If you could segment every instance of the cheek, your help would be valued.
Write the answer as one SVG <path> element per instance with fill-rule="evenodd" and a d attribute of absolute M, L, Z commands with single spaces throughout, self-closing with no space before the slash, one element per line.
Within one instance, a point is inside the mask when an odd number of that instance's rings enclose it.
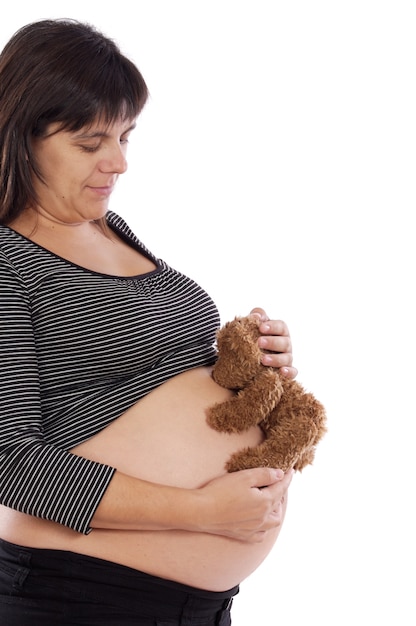
<path fill-rule="evenodd" d="M 53 190 L 56 195 L 63 198 L 65 197 L 69 197 L 80 192 L 83 186 L 84 182 L 83 178 L 80 172 L 70 164 L 62 162 L 58 162 L 53 169 L 53 171 L 49 177 L 47 182 L 50 189 Z"/>

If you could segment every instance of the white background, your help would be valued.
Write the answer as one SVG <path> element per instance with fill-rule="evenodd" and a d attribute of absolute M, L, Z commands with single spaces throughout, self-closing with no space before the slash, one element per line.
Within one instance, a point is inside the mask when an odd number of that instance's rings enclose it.
<path fill-rule="evenodd" d="M 74 0 L 40 1 L 9 4 L 0 24 L 0 46 L 24 23 L 46 17 L 72 17 L 91 22 L 115 40 L 140 68 L 152 93 L 130 145 L 130 168 L 116 191 L 111 208 L 124 215 L 142 240 L 158 255 L 199 281 L 215 298 L 224 321 L 257 305 L 289 323 L 299 380 L 327 405 L 330 431 L 320 446 L 314 465 L 293 479 L 287 519 L 277 544 L 263 565 L 245 582 L 235 603 L 233 626 L 314 626 L 415 625 L 414 578 L 416 518 L 414 512 L 415 331 L 414 280 L 415 269 L 414 234 L 416 126 L 416 22 L 411 1 L 263 0 L 144 0 L 92 3 Z"/>

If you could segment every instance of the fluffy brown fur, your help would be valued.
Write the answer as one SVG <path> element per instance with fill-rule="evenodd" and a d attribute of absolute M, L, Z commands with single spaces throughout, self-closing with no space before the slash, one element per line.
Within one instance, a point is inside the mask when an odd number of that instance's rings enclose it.
<path fill-rule="evenodd" d="M 213 379 L 222 386 L 238 392 L 230 400 L 214 405 L 207 410 L 207 419 L 210 426 L 219 431 L 226 432 L 241 432 L 255 425 L 259 425 L 265 433 L 265 439 L 259 446 L 244 449 L 232 455 L 226 467 L 230 472 L 242 469 L 265 466 L 286 470 L 293 467 L 297 470 L 301 470 L 313 461 L 317 444 L 326 431 L 326 418 L 324 406 L 310 393 L 306 392 L 298 382 L 280 377 L 276 369 L 261 365 L 262 352 L 257 343 L 260 333 L 258 319 L 253 317 L 236 317 L 233 321 L 226 323 L 217 333 L 218 359 L 213 369 Z"/>

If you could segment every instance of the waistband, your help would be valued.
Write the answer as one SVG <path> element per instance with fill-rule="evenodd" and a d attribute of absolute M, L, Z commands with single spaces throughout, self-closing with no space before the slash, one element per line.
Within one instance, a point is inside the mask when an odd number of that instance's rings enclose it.
<path fill-rule="evenodd" d="M 178 615 L 188 607 L 202 616 L 229 608 L 233 597 L 240 591 L 238 586 L 222 592 L 211 591 L 197 588 L 174 581 L 158 577 L 139 570 L 98 558 L 67 551 L 27 547 L 10 543 L 0 538 L 0 560 L 12 560 L 19 563 L 20 567 L 27 567 L 29 571 L 36 571 L 36 578 L 42 577 L 43 573 L 57 582 L 57 587 L 62 588 L 58 581 L 71 581 L 64 586 L 74 594 L 78 585 L 84 596 L 89 593 L 93 595 L 99 592 L 104 597 L 107 593 L 113 602 L 116 597 L 120 603 L 136 604 L 140 610 L 148 608 L 149 614 L 152 613 L 156 602 L 158 609 L 158 617 L 170 617 Z"/>

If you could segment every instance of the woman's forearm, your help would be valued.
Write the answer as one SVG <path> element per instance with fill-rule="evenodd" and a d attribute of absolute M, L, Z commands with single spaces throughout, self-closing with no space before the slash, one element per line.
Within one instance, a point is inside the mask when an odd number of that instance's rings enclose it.
<path fill-rule="evenodd" d="M 221 535 L 243 541 L 253 542 L 262 540 L 265 532 L 280 525 L 282 520 L 282 510 L 281 503 L 285 496 L 292 476 L 291 471 L 285 475 L 280 471 L 267 468 L 259 468 L 221 476 L 199 489 L 186 489 L 160 485 L 128 476 L 120 472 L 116 472 L 98 507 L 91 523 L 92 528 L 136 530 L 181 530 Z"/>

